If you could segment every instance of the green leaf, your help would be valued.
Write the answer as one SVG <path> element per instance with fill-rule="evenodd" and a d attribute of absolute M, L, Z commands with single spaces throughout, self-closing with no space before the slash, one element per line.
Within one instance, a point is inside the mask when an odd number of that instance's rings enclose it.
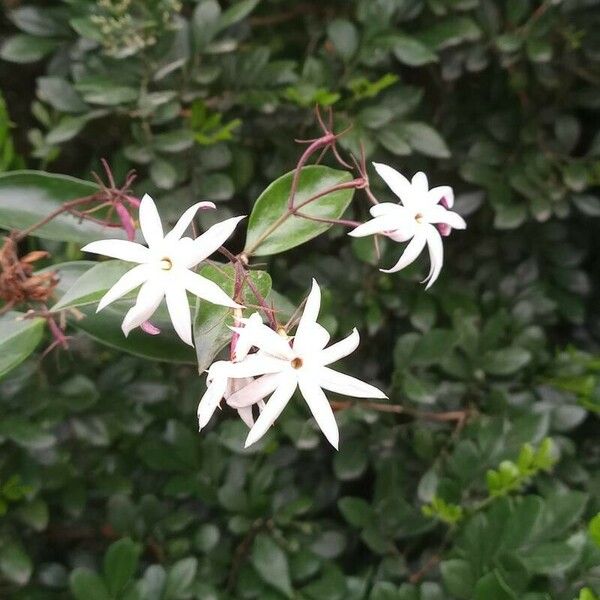
<path fill-rule="evenodd" d="M 351 22 L 345 19 L 338 18 L 331 21 L 327 27 L 327 33 L 337 53 L 346 61 L 350 59 L 356 52 L 358 48 L 359 40 L 357 29 Z"/>
<path fill-rule="evenodd" d="M 511 590 L 499 574 L 498 572 L 494 571 L 484 576 L 477 582 L 472 600 L 518 600 L 518 598 Z"/>
<path fill-rule="evenodd" d="M 415 150 L 427 156 L 438 158 L 448 158 L 451 154 L 444 140 L 434 128 L 423 122 L 408 122 L 403 124 L 403 132 L 410 146 Z"/>
<path fill-rule="evenodd" d="M 464 43 L 478 40 L 481 36 L 482 32 L 478 25 L 470 17 L 460 17 L 456 16 L 442 21 L 438 21 L 428 29 L 419 35 L 420 40 L 428 46 L 437 50 L 444 49 Z"/>
<path fill-rule="evenodd" d="M 452 595 L 461 600 L 471 600 L 475 583 L 473 573 L 470 565 L 468 561 L 461 559 L 453 559 L 442 562 L 440 566 L 445 587 Z"/>
<path fill-rule="evenodd" d="M 219 29 L 225 29 L 237 23 L 247 17 L 256 7 L 259 4 L 260 0 L 240 0 L 225 10 L 218 20 Z"/>
<path fill-rule="evenodd" d="M 292 598 L 294 594 L 291 584 L 288 561 L 286 555 L 270 536 L 263 534 L 258 534 L 255 539 L 252 547 L 251 560 L 252 564 L 264 582 L 270 585 L 283 594 L 288 598 Z"/>
<path fill-rule="evenodd" d="M 44 319 L 40 318 L 28 319 L 24 319 L 24 314 L 12 311 L 10 311 L 5 314 L 0 316 L 0 378 L 2 377 L 21 363 L 33 352 L 40 342 L 43 336 L 44 328 Z"/>
<path fill-rule="evenodd" d="M 397 587 L 393 584 L 389 582 L 383 581 L 378 581 L 373 587 L 369 596 L 369 600 L 398 600 L 398 591 Z"/>
<path fill-rule="evenodd" d="M 219 3 L 215 0 L 202 0 L 195 8 L 192 20 L 192 31 L 195 44 L 198 49 L 202 49 L 210 43 L 219 31 L 220 25 L 221 9 Z"/>
<path fill-rule="evenodd" d="M 35 6 L 23 6 L 13 10 L 8 13 L 10 20 L 21 30 L 29 34 L 36 36 L 48 36 L 59 35 L 65 33 L 65 28 L 56 20 L 52 18 L 51 12 L 42 8 Z"/>
<path fill-rule="evenodd" d="M 31 560 L 24 550 L 21 545 L 13 542 L 3 542 L 0 552 L 0 572 L 7 580 L 20 586 L 25 585 L 29 580 L 33 571 L 33 565 Z"/>
<path fill-rule="evenodd" d="M 518 555 L 521 561 L 528 570 L 533 574 L 558 575 L 573 566 L 579 560 L 579 553 L 575 551 L 572 546 L 564 542 L 551 542 L 533 546 L 525 551 L 520 552 Z"/>
<path fill-rule="evenodd" d="M 224 348 L 231 338 L 232 333 L 229 327 L 234 325 L 233 313 L 232 309 L 210 303 L 198 298 L 194 323 L 194 338 L 199 372 L 207 368 L 220 350 Z M 235 295 L 235 268 L 230 265 L 218 265 L 214 264 L 203 267 L 200 274 L 220 286 L 231 298 Z M 271 279 L 268 273 L 261 271 L 249 271 L 248 276 L 263 298 L 269 295 L 271 288 Z M 256 306 L 258 302 L 249 286 L 245 283 L 243 299 L 241 303 L 245 306 Z M 243 312 L 246 317 L 258 309 L 252 308 L 247 308 Z"/>
<path fill-rule="evenodd" d="M 493 375 L 499 375 L 501 376 L 513 374 L 528 364 L 531 360 L 531 353 L 527 350 L 517 347 L 513 347 L 494 351 L 487 352 L 484 356 L 482 366 L 485 371 Z"/>
<path fill-rule="evenodd" d="M 169 570 L 166 581 L 162 600 L 177 600 L 189 597 L 189 591 L 197 572 L 198 562 L 196 558 L 191 557 L 180 560 Z"/>
<path fill-rule="evenodd" d="M 399 61 L 409 66 L 421 66 L 433 62 L 437 62 L 438 58 L 436 54 L 430 50 L 430 48 L 418 40 L 412 37 L 399 35 L 394 38 L 395 40 L 393 48 L 394 54 Z"/>
<path fill-rule="evenodd" d="M 123 538 L 110 545 L 104 558 L 103 570 L 111 595 L 118 596 L 129 582 L 134 575 L 137 568 L 140 549 L 138 545 L 129 538 Z"/>
<path fill-rule="evenodd" d="M 338 500 L 338 508 L 348 523 L 355 527 L 361 528 L 367 525 L 373 514 L 373 510 L 370 504 L 361 498 L 343 497 Z"/>
<path fill-rule="evenodd" d="M 263 256 L 282 252 L 308 241 L 329 229 L 331 224 L 313 221 L 296 216 L 289 216 L 287 212 L 288 198 L 290 194 L 294 172 L 292 171 L 279 178 L 269 185 L 256 201 L 250 216 L 245 250 L 246 254 Z M 303 168 L 299 178 L 299 182 L 295 198 L 295 207 L 301 207 L 303 213 L 316 217 L 334 219 L 341 217 L 352 199 L 353 189 L 332 192 L 302 207 L 308 199 L 334 186 L 351 181 L 352 177 L 350 173 L 323 166 L 316 165 Z"/>
<path fill-rule="evenodd" d="M 57 40 L 40 37 L 24 34 L 17 34 L 7 39 L 0 50 L 0 58 L 10 62 L 19 63 L 28 63 L 35 62 L 43 58 L 55 49 L 59 45 Z"/>
<path fill-rule="evenodd" d="M 37 94 L 39 98 L 61 112 L 74 113 L 79 113 L 87 110 L 87 106 L 82 100 L 80 96 L 65 78 L 51 76 L 53 77 L 38 77 L 36 81 L 37 87 Z"/>
<path fill-rule="evenodd" d="M 92 267 L 84 272 L 62 296 L 58 302 L 52 307 L 53 311 L 90 305 L 98 303 L 104 294 L 127 272 L 132 268 L 132 264 L 118 260 L 109 260 L 98 263 L 83 261 L 74 264 L 80 264 L 82 268 L 88 263 Z M 135 293 L 133 292 L 124 297 L 135 298 Z"/>
<path fill-rule="evenodd" d="M 171 162 L 161 158 L 157 158 L 150 164 L 150 175 L 156 186 L 162 189 L 170 189 L 174 187 L 177 180 L 177 171 Z"/>
<path fill-rule="evenodd" d="M 590 521 L 588 527 L 588 533 L 590 537 L 597 546 L 600 547 L 600 513 L 596 514 Z"/>
<path fill-rule="evenodd" d="M 195 360 L 194 350 L 182 342 L 174 331 L 165 306 L 161 305 L 151 320 L 162 332 L 155 336 L 149 335 L 137 328 L 126 338 L 122 333 L 121 324 L 126 312 L 132 305 L 132 301 L 120 300 L 109 306 L 99 313 L 95 313 L 95 305 L 79 305 L 78 310 L 84 315 L 83 319 L 74 318 L 71 324 L 103 344 L 136 355 L 153 360 L 169 362 L 194 364 Z M 56 292 L 60 304 L 63 295 L 74 287 L 78 279 L 93 267 L 100 265 L 90 261 L 76 261 L 55 266 L 60 279 Z M 74 288 L 73 295 L 77 294 Z M 84 288 L 89 292 L 89 287 Z M 89 275 L 85 281 L 89 281 Z M 85 298 L 91 298 L 91 294 Z"/>
<path fill-rule="evenodd" d="M 6 229 L 24 229 L 40 221 L 61 207 L 64 202 L 82 198 L 98 192 L 98 187 L 94 184 L 68 176 L 36 171 L 23 170 L 0 174 L 0 227 Z M 69 241 L 83 244 L 100 239 L 113 238 L 125 239 L 126 235 L 123 231 L 106 227 L 90 221 L 83 221 L 70 214 L 63 213 L 33 232 L 31 236 L 60 241 Z"/>
<path fill-rule="evenodd" d="M 71 574 L 69 578 L 69 583 L 70 589 L 77 600 L 111 600 L 111 596 L 102 578 L 95 572 L 87 568 L 76 568 Z"/>

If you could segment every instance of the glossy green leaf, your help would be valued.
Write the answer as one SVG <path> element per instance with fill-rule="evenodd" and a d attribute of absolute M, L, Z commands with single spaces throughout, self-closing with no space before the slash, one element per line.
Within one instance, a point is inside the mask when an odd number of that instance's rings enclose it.
<path fill-rule="evenodd" d="M 288 199 L 290 194 L 294 172 L 292 171 L 279 178 L 269 185 L 256 201 L 250 216 L 245 250 L 247 254 L 262 256 L 279 253 L 299 245 L 317 236 L 330 228 L 331 224 L 318 222 L 296 216 L 290 216 L 288 212 Z M 341 217 L 352 199 L 353 190 L 341 190 L 330 193 L 302 207 L 308 199 L 334 186 L 352 181 L 351 173 L 323 166 L 315 165 L 303 168 L 299 179 L 299 183 L 295 197 L 295 207 L 301 207 L 302 212 L 315 217 L 334 219 Z"/>
<path fill-rule="evenodd" d="M 25 585 L 29 580 L 33 571 L 33 565 L 31 559 L 19 543 L 8 542 L 4 542 L 0 551 L 0 573 L 9 581 L 19 585 Z"/>
<path fill-rule="evenodd" d="M 259 534 L 255 539 L 252 549 L 251 560 L 254 567 L 265 583 L 269 584 L 288 598 L 293 598 L 293 591 L 290 578 L 289 567 L 287 557 L 283 551 L 271 537 L 265 534 Z"/>
<path fill-rule="evenodd" d="M 218 353 L 231 339 L 232 333 L 229 327 L 234 324 L 232 309 L 213 304 L 198 298 L 196 308 L 196 313 L 194 321 L 194 337 L 199 371 L 202 371 L 208 367 Z M 230 297 L 234 297 L 235 287 L 235 269 L 230 265 L 207 265 L 200 271 L 201 275 L 218 284 Z M 269 295 L 271 288 L 271 279 L 268 273 L 261 271 L 249 271 L 248 274 L 252 282 L 264 299 Z M 244 311 L 244 316 L 248 316 L 255 311 L 258 303 L 250 287 L 245 284 L 242 304 L 247 307 Z"/>
<path fill-rule="evenodd" d="M 177 600 L 190 597 L 189 589 L 196 575 L 198 563 L 196 558 L 190 557 L 182 559 L 175 563 L 168 573 L 162 598 L 164 600 Z"/>
<path fill-rule="evenodd" d="M 124 538 L 110 545 L 106 553 L 104 559 L 103 569 L 110 593 L 114 596 L 118 596 L 129 582 L 134 575 L 137 567 L 140 549 L 138 545 L 129 538 Z"/>
<path fill-rule="evenodd" d="M 0 50 L 0 58 L 10 62 L 19 63 L 28 63 L 35 62 L 43 58 L 55 49 L 58 45 L 57 40 L 24 34 L 17 34 L 7 39 Z"/>
<path fill-rule="evenodd" d="M 24 319 L 24 314 L 14 311 L 10 311 L 5 314 L 0 316 L 0 378 L 24 361 L 36 348 L 39 344 L 43 336 L 44 328 L 44 319 L 40 318 L 28 319 Z"/>
<path fill-rule="evenodd" d="M 394 49 L 394 53 L 397 59 L 404 64 L 415 67 L 433 62 L 437 62 L 438 58 L 436 54 L 430 50 L 430 48 L 415 38 L 400 35 L 395 38 Z"/>
<path fill-rule="evenodd" d="M 161 330 L 160 335 L 153 336 L 147 334 L 137 327 L 127 338 L 122 333 L 121 324 L 126 312 L 132 305 L 132 300 L 118 300 L 99 313 L 95 312 L 95 303 L 83 305 L 79 305 L 77 309 L 86 318 L 80 319 L 73 317 L 71 323 L 98 341 L 108 346 L 133 354 L 154 360 L 179 363 L 195 363 L 194 350 L 181 341 L 173 329 L 164 304 L 160 306 L 151 321 Z M 92 268 L 100 264 L 90 261 L 77 261 L 56 266 L 60 281 L 56 291 L 60 302 L 63 295 L 70 291 L 72 298 L 76 293 L 75 283 Z M 85 279 L 87 292 L 86 301 L 91 297 L 88 285 L 90 279 L 88 275 Z M 119 267 L 115 267 L 112 272 L 115 276 L 114 284 L 118 278 Z M 102 294 L 97 290 L 93 293 L 95 297 Z M 107 280 L 103 285 L 110 285 Z"/>
<path fill-rule="evenodd" d="M 103 579 L 95 572 L 87 568 L 76 568 L 71 574 L 69 580 L 70 589 L 76 600 L 111 600 L 111 596 Z"/>
<path fill-rule="evenodd" d="M 6 229 L 24 229 L 40 221 L 62 206 L 64 202 L 88 196 L 98 191 L 97 185 L 73 177 L 37 171 L 28 171 L 24 170 L 0 174 L 0 227 Z M 32 236 L 61 241 L 68 241 L 84 244 L 95 240 L 109 238 L 125 238 L 125 232 L 115 228 L 107 228 L 90 221 L 83 221 L 72 215 L 64 213 L 58 216 L 48 223 L 33 232 Z"/>

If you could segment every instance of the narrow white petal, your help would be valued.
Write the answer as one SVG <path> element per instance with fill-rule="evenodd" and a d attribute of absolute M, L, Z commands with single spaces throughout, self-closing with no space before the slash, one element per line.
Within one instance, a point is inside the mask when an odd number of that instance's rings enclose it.
<path fill-rule="evenodd" d="M 274 391 L 278 387 L 281 376 L 280 374 L 267 374 L 256 379 L 231 395 L 226 400 L 228 405 L 237 409 L 253 405 L 263 399 Z"/>
<path fill-rule="evenodd" d="M 171 320 L 175 330 L 181 339 L 188 345 L 193 346 L 191 320 L 190 311 L 187 294 L 185 288 L 177 283 L 174 282 L 169 284 L 165 291 L 166 303 Z"/>
<path fill-rule="evenodd" d="M 397 263 L 391 269 L 381 269 L 382 272 L 389 273 L 397 272 L 414 262 L 424 248 L 426 241 L 426 235 L 422 227 L 419 227 L 415 233 L 414 237 L 407 246 Z"/>
<path fill-rule="evenodd" d="M 371 235 L 380 234 L 391 231 L 398 227 L 397 221 L 392 222 L 391 215 L 381 215 L 383 216 L 378 216 L 358 226 L 347 234 L 352 237 L 363 237 Z"/>
<path fill-rule="evenodd" d="M 187 262 L 188 267 L 194 266 L 215 252 L 228 239 L 235 229 L 240 220 L 244 219 L 245 215 L 225 220 L 216 224 L 211 227 L 204 233 L 194 240 L 194 245 L 192 251 L 189 256 Z"/>
<path fill-rule="evenodd" d="M 386 233 L 385 235 L 391 239 L 395 241 L 400 243 L 405 242 L 409 240 L 414 236 L 417 229 L 418 225 L 415 219 L 412 217 L 407 219 L 398 227 L 394 230 Z"/>
<path fill-rule="evenodd" d="M 155 204 L 152 198 L 146 193 L 141 201 L 139 209 L 139 218 L 141 231 L 149 247 L 155 246 L 159 244 L 163 241 L 163 230 L 161 220 Z"/>
<path fill-rule="evenodd" d="M 262 352 L 250 355 L 242 361 L 235 363 L 230 362 L 226 363 L 226 372 L 229 377 L 234 378 L 255 377 L 266 374 L 275 373 L 279 373 L 289 368 L 289 361 L 266 355 Z"/>
<path fill-rule="evenodd" d="M 402 206 L 401 204 L 388 202 L 383 202 L 385 203 L 380 203 L 373 206 L 369 209 L 372 216 L 376 217 L 396 214 L 394 213 L 405 211 L 406 207 Z"/>
<path fill-rule="evenodd" d="M 214 304 L 235 308 L 241 308 L 241 306 L 228 296 L 217 284 L 202 276 L 187 269 L 182 269 L 179 275 L 179 279 L 185 287 L 188 290 L 193 294 Z"/>
<path fill-rule="evenodd" d="M 238 337 L 235 343 L 235 347 L 232 346 L 232 360 L 237 361 L 243 360 L 248 354 L 254 344 L 253 339 L 255 331 L 257 326 L 261 326 L 263 323 L 262 319 L 259 313 L 255 312 L 248 318 L 242 318 L 241 322 L 244 326 L 241 328 L 236 329 Z"/>
<path fill-rule="evenodd" d="M 291 375 L 281 379 L 279 385 L 266 404 L 264 409 L 249 433 L 245 443 L 245 447 L 250 446 L 261 438 L 275 421 L 281 413 L 291 398 L 297 386 L 297 381 L 295 376 Z"/>
<path fill-rule="evenodd" d="M 436 228 L 432 225 L 428 225 L 426 231 L 430 262 L 430 271 L 426 279 L 427 283 L 426 289 L 429 289 L 437 279 L 441 271 L 443 264 L 443 246 L 442 239 Z"/>
<path fill-rule="evenodd" d="M 297 343 L 295 342 L 294 347 L 295 351 L 302 355 L 307 355 L 312 356 L 316 353 L 321 352 L 330 341 L 330 335 L 324 327 L 317 323 L 309 323 L 305 329 L 302 344 Z"/>
<path fill-rule="evenodd" d="M 315 323 L 319 313 L 321 301 L 321 295 L 320 288 L 315 279 L 313 279 L 311 290 L 306 300 L 303 312 L 298 324 L 293 344 L 294 351 L 301 353 L 310 348 L 311 325 Z"/>
<path fill-rule="evenodd" d="M 147 262 L 150 258 L 150 253 L 148 248 L 140 244 L 124 240 L 110 239 L 93 242 L 85 246 L 80 250 L 87 252 L 103 255 L 114 258 L 130 262 L 141 263 Z"/>
<path fill-rule="evenodd" d="M 430 189 L 427 193 L 427 200 L 430 205 L 436 205 L 444 198 L 446 202 L 448 208 L 452 208 L 454 201 L 454 193 L 452 187 L 448 186 L 438 186 Z"/>
<path fill-rule="evenodd" d="M 148 265 L 142 264 L 136 266 L 123 275 L 108 291 L 102 298 L 99 303 L 97 308 L 97 312 L 101 310 L 116 300 L 139 286 L 147 280 L 151 273 L 151 269 Z"/>
<path fill-rule="evenodd" d="M 248 428 L 252 428 L 254 424 L 253 410 L 253 406 L 248 406 L 241 408 L 237 409 L 238 414 L 242 420 Z"/>
<path fill-rule="evenodd" d="M 440 205 L 437 205 L 432 207 L 425 212 L 425 218 L 430 223 L 442 223 L 450 225 L 454 229 L 465 229 L 467 225 L 462 216 L 455 212 L 446 209 Z"/>
<path fill-rule="evenodd" d="M 287 339 L 283 337 L 266 325 L 261 323 L 253 326 L 252 331 L 248 342 L 272 356 L 283 359 L 291 360 L 295 355 L 289 344 Z M 244 328 L 236 328 L 231 328 L 242 335 L 244 334 Z"/>
<path fill-rule="evenodd" d="M 319 427 L 332 446 L 337 450 L 339 445 L 339 430 L 332 410 L 328 400 L 318 383 L 314 378 L 314 374 L 306 373 L 299 377 L 298 382 L 300 390 L 309 408 Z"/>
<path fill-rule="evenodd" d="M 334 370 L 328 367 L 321 367 L 318 371 L 318 384 L 325 389 L 343 395 L 360 398 L 386 398 L 387 396 L 382 391 L 377 388 L 358 379 Z"/>
<path fill-rule="evenodd" d="M 347 356 L 356 350 L 360 341 L 360 337 L 357 329 L 355 327 L 349 336 L 340 341 L 321 351 L 318 360 L 320 364 L 327 365 L 337 361 Z"/>
<path fill-rule="evenodd" d="M 408 179 L 396 170 L 389 166 L 381 163 L 372 163 L 379 175 L 385 182 L 392 191 L 402 202 L 406 206 L 414 205 L 414 193 L 411 184 Z"/>
<path fill-rule="evenodd" d="M 149 319 L 161 302 L 164 295 L 164 288 L 161 281 L 154 279 L 150 279 L 144 283 L 141 287 L 137 297 L 136 303 L 126 314 L 122 324 L 122 329 L 125 336 L 128 336 L 131 330 L 139 326 L 145 321 Z"/>
<path fill-rule="evenodd" d="M 425 197 L 429 189 L 427 177 L 424 172 L 418 171 L 413 177 L 411 183 L 412 183 L 413 191 L 420 198 Z"/>
<path fill-rule="evenodd" d="M 222 376 L 216 376 L 207 387 L 207 389 L 201 399 L 198 407 L 197 414 L 199 425 L 199 429 L 201 429 L 207 425 L 219 403 L 223 397 L 227 384 L 227 378 Z"/>
<path fill-rule="evenodd" d="M 191 223 L 198 210 L 208 208 L 216 209 L 215 203 L 209 202 L 198 202 L 186 210 L 179 219 L 178 221 L 171 231 L 166 235 L 164 239 L 170 241 L 179 240 L 183 235 Z"/>

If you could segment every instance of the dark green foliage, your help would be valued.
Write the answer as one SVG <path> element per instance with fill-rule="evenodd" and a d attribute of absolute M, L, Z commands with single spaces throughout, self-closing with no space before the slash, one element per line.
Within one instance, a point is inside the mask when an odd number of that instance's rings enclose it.
<path fill-rule="evenodd" d="M 83 183 L 106 157 L 119 181 L 131 167 L 137 169 L 136 193 L 151 192 L 170 221 L 198 199 L 216 201 L 219 219 L 248 213 L 270 182 L 285 189 L 301 149 L 292 140 L 320 135 L 311 113 L 316 103 L 334 110 L 336 131 L 353 126 L 339 141 L 341 149 L 392 165 L 408 175 L 425 169 L 432 185 L 452 184 L 469 229 L 447 239 L 444 272 L 430 292 L 418 285 L 427 271 L 423 262 L 392 276 L 377 271 L 397 260 L 399 247 L 387 240 L 378 259 L 369 240 L 342 240 L 339 226 L 298 249 L 315 230 L 271 239 L 255 277 L 264 291 L 284 314 L 301 299 L 314 275 L 323 287 L 322 322 L 332 334 L 344 335 L 356 325 L 361 333 L 361 351 L 348 360 L 348 371 L 385 389 L 397 414 L 369 410 L 368 403 L 337 411 L 342 446 L 336 455 L 323 440 L 302 403 L 293 401 L 262 442 L 242 451 L 246 428 L 228 408 L 199 435 L 194 411 L 205 386 L 190 351 L 167 329 L 159 340 L 135 332 L 125 341 L 119 328 L 123 307 L 72 323 L 70 350 L 42 355 L 43 320 L 0 322 L 0 598 L 104 600 L 594 600 L 600 596 L 600 495 L 598 417 L 600 410 L 599 216 L 600 1 L 594 0 L 347 0 L 288 2 L 280 0 L 156 0 L 148 1 L 87 0 L 75 2 L 7 3 L 0 81 L 11 118 L 0 108 L 0 227 L 25 227 L 74 195 L 93 193 L 97 184 Z M 81 277 L 88 277 L 79 297 L 65 296 L 62 304 L 90 316 L 115 267 L 107 262 L 93 268 L 79 251 L 80 244 L 99 237 L 95 225 L 64 216 L 22 245 L 50 250 L 61 275 L 56 301 Z M 325 214 L 365 220 L 366 203 L 346 210 L 351 192 L 337 192 Z M 226 321 L 218 310 L 196 325 L 196 337 L 221 348 L 224 341 L 211 325 Z M 40 174 L 3 172 L 23 168 L 69 173 L 38 196 Z M 256 243 L 261 223 L 260 205 L 250 220 L 249 240 L 232 239 L 236 251 Z M 383 200 L 392 197 L 370 168 L 373 191 Z M 346 175 L 326 165 L 312 168 L 341 182 Z M 200 213 L 201 226 L 211 225 L 212 214 Z M 13 190 L 28 188 L 27 204 Z"/>

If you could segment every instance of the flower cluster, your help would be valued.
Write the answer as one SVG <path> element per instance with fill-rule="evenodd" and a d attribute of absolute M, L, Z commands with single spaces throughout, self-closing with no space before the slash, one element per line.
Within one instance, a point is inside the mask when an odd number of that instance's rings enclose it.
<path fill-rule="evenodd" d="M 339 434 L 332 408 L 323 390 L 358 398 L 386 398 L 385 394 L 372 385 L 333 369 L 329 366 L 352 353 L 359 345 L 359 332 L 355 329 L 344 339 L 329 346 L 330 335 L 317 321 L 321 299 L 320 287 L 314 279 L 294 335 L 279 325 L 265 304 L 260 305 L 270 322 L 266 325 L 258 311 L 244 318 L 241 305 L 213 282 L 192 270 L 219 249 L 232 258 L 243 271 L 245 262 L 221 248 L 243 217 L 230 218 L 213 226 L 195 239 L 184 236 L 198 210 L 215 207 L 211 202 L 200 202 L 187 209 L 172 230 L 165 235 L 156 207 L 150 196 L 145 195 L 139 207 L 139 222 L 147 247 L 132 241 L 102 240 L 86 245 L 83 250 L 139 264 L 120 278 L 99 302 L 98 311 L 140 286 L 136 304 L 126 313 L 122 326 L 125 336 L 137 326 L 154 335 L 159 331 L 148 321 L 164 298 L 174 329 L 184 342 L 193 346 L 188 292 L 212 303 L 236 309 L 235 324 L 232 328 L 230 361 L 218 360 L 208 368 L 207 389 L 198 406 L 199 429 L 205 428 L 222 400 L 237 411 L 250 430 L 245 445 L 252 445 L 266 433 L 298 389 L 327 440 L 337 449 Z M 400 203 L 376 203 L 370 210 L 373 219 L 363 224 L 340 221 L 355 227 L 348 235 L 356 237 L 380 234 L 398 242 L 410 241 L 397 263 L 390 269 L 381 269 L 387 273 L 399 271 L 413 262 L 427 245 L 430 258 L 430 271 L 425 281 L 429 288 L 439 276 L 443 263 L 442 236 L 449 235 L 452 229 L 463 229 L 467 226 L 461 216 L 451 210 L 454 200 L 452 188 L 445 186 L 429 189 L 427 177 L 420 171 L 410 181 L 389 166 L 374 163 L 376 171 L 399 198 Z"/>

